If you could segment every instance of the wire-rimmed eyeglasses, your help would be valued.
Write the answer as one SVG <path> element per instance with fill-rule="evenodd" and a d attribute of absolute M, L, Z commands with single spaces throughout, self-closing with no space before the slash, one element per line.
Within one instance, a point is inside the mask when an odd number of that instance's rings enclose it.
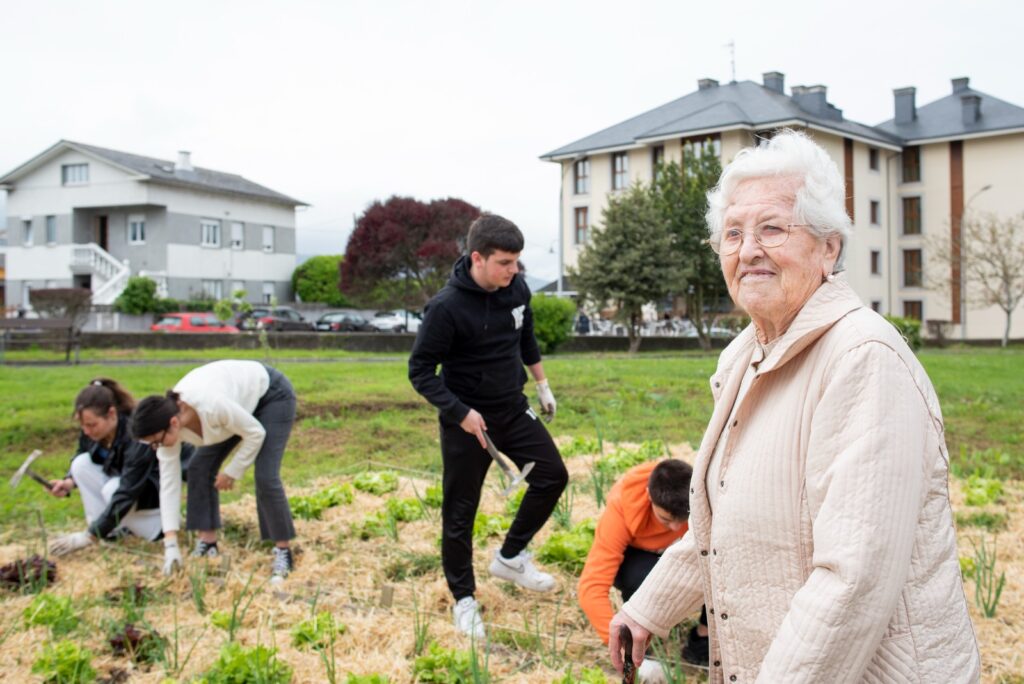
<path fill-rule="evenodd" d="M 766 223 L 755 227 L 751 233 L 757 243 L 766 248 L 778 248 L 786 242 L 794 227 L 805 227 L 810 224 L 793 224 L 793 223 L 778 225 L 771 223 Z M 731 228 L 723 231 L 718 242 L 709 238 L 708 242 L 714 252 L 721 256 L 729 256 L 738 251 L 743 242 L 746 232 L 737 228 Z"/>

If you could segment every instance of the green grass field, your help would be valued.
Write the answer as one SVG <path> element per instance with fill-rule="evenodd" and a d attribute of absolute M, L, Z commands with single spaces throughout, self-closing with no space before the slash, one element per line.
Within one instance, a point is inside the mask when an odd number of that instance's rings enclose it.
<path fill-rule="evenodd" d="M 390 356 L 356 358 L 341 352 L 322 362 L 311 362 L 306 355 L 275 364 L 292 379 L 299 397 L 299 417 L 284 464 L 285 484 L 303 485 L 314 478 L 373 461 L 426 470 L 438 470 L 437 424 L 434 411 L 413 390 L 407 381 L 405 362 Z M 550 357 L 544 364 L 559 402 L 558 417 L 550 427 L 554 435 L 598 437 L 611 441 L 660 440 L 698 445 L 712 406 L 707 380 L 717 357 L 691 354 L 660 355 L 575 355 Z M 946 420 L 947 440 L 957 474 L 985 470 L 1003 479 L 1024 479 L 1024 430 L 1019 402 L 1024 394 L 1024 349 L 923 351 L 920 357 L 937 389 Z M 77 366 L 0 367 L 0 396 L 4 396 L 0 419 L 0 476 L 12 472 L 33 448 L 45 450 L 37 470 L 53 478 L 65 473 L 78 431 L 70 416 L 73 397 L 92 377 L 116 377 L 138 397 L 165 390 L 196 363 L 175 364 L 161 355 L 148 357 L 161 363 L 130 365 L 85 364 Z M 0 523 L 15 535 L 32 511 L 40 509 L 47 524 L 69 526 L 81 516 L 79 499 L 55 500 L 29 480 L 0 499 Z M 198 359 L 219 357 L 215 349 L 197 354 Z M 121 354 L 115 358 L 140 358 L 139 354 Z M 240 490 L 250 491 L 249 475 Z"/>

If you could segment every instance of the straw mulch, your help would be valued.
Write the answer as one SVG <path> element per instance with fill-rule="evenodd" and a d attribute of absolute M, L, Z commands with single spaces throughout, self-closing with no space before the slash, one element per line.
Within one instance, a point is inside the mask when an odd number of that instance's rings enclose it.
<path fill-rule="evenodd" d="M 412 558 L 428 559 L 438 553 L 440 522 L 435 508 L 423 520 L 399 523 L 398 542 L 386 536 L 363 540 L 353 531 L 368 513 L 382 509 L 388 497 L 411 498 L 434 481 L 427 474 L 403 473 L 397 493 L 377 496 L 357 491 L 354 502 L 325 510 L 322 520 L 297 520 L 297 571 L 280 587 L 269 586 L 270 552 L 258 543 L 254 498 L 250 495 L 222 509 L 227 525 L 220 544 L 227 557 L 206 563 L 188 562 L 186 571 L 167 581 L 160 575 L 161 547 L 132 539 L 88 550 L 58 561 L 58 582 L 50 591 L 74 597 L 83 625 L 70 636 L 94 652 L 93 665 L 102 677 L 122 676 L 114 681 L 161 683 L 170 676 L 184 682 L 206 671 L 215 661 L 228 633 L 211 624 L 211 611 L 232 611 L 233 600 L 247 591 L 256 595 L 235 638 L 244 645 L 269 644 L 294 671 L 293 682 L 327 682 L 324 665 L 317 651 L 293 647 L 291 628 L 315 611 L 328 610 L 347 627 L 334 646 L 339 682 L 349 673 L 386 675 L 393 682 L 411 682 L 414 659 L 414 622 L 417 611 L 428 624 L 429 639 L 446 648 L 470 649 L 469 639 L 456 633 L 450 621 L 451 600 L 437 559 L 420 575 L 397 578 L 396 570 L 410 567 Z M 491 642 L 483 658 L 494 682 L 550 682 L 564 675 L 567 668 L 602 667 L 612 681 L 605 651 L 575 601 L 576 576 L 550 567 L 560 583 L 555 593 L 539 596 L 488 576 L 486 568 L 499 539 L 493 538 L 476 550 L 477 598 L 482 604 Z M 1024 602 L 1022 598 L 1024 535 L 1020 485 L 1010 485 L 998 510 L 1009 514 L 1009 528 L 998 536 L 999 569 L 1006 569 L 1007 582 L 996 618 L 985 619 L 973 604 L 974 586 L 968 581 L 967 591 L 983 655 L 986 682 L 1021 681 L 1000 678 L 1024 671 L 1019 645 L 1024 642 Z M 109 621 L 122 619 L 124 609 L 106 597 L 133 583 L 143 584 L 155 594 L 145 608 L 145 620 L 167 638 L 176 634 L 181 654 L 195 648 L 181 672 L 168 672 L 163 665 L 137 666 L 124 657 L 114 657 L 105 637 Z M 51 638 L 46 627 L 24 627 L 21 613 L 33 598 L 8 593 L 0 597 L 0 674 L 6 682 L 39 681 L 30 669 L 44 642 Z M 599 515 L 588 480 L 593 458 L 582 456 L 566 460 L 576 493 L 572 516 L 573 523 Z M 485 487 L 481 511 L 503 513 L 505 504 L 494 468 Z M 12 544 L 0 547 L 0 564 L 42 550 L 38 545 Z M 960 530 L 961 556 L 974 556 L 970 540 L 979 538 L 980 529 Z M 693 463 L 693 449 L 683 444 L 672 448 L 673 455 Z M 194 586 L 204 587 L 205 615 L 197 609 Z M 314 492 L 337 481 L 325 480 L 290 495 Z M 555 528 L 549 521 L 534 544 L 535 549 Z M 954 503 L 962 508 L 956 481 L 951 484 Z"/>

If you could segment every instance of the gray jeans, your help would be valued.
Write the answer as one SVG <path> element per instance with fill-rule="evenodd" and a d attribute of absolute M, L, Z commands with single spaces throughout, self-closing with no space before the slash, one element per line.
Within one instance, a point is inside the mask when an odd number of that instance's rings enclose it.
<path fill-rule="evenodd" d="M 270 378 L 269 388 L 257 404 L 253 414 L 267 432 L 264 441 L 254 463 L 255 491 L 260 532 L 262 540 L 287 541 L 296 536 L 289 504 L 280 475 L 280 468 L 284 452 L 296 415 L 296 398 L 290 381 L 277 370 L 267 367 Z M 199 448 L 188 465 L 186 530 L 215 530 L 221 528 L 219 492 L 213 485 L 221 466 L 241 439 L 236 436 L 223 442 Z"/>

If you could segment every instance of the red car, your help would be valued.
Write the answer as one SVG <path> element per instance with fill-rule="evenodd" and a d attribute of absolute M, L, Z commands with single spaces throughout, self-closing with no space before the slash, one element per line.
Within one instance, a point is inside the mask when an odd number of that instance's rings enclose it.
<path fill-rule="evenodd" d="M 160 319 L 150 327 L 151 331 L 168 332 L 213 333 L 238 333 L 239 329 L 233 325 L 226 324 L 219 320 L 214 313 L 200 312 L 183 312 L 162 315 Z"/>

